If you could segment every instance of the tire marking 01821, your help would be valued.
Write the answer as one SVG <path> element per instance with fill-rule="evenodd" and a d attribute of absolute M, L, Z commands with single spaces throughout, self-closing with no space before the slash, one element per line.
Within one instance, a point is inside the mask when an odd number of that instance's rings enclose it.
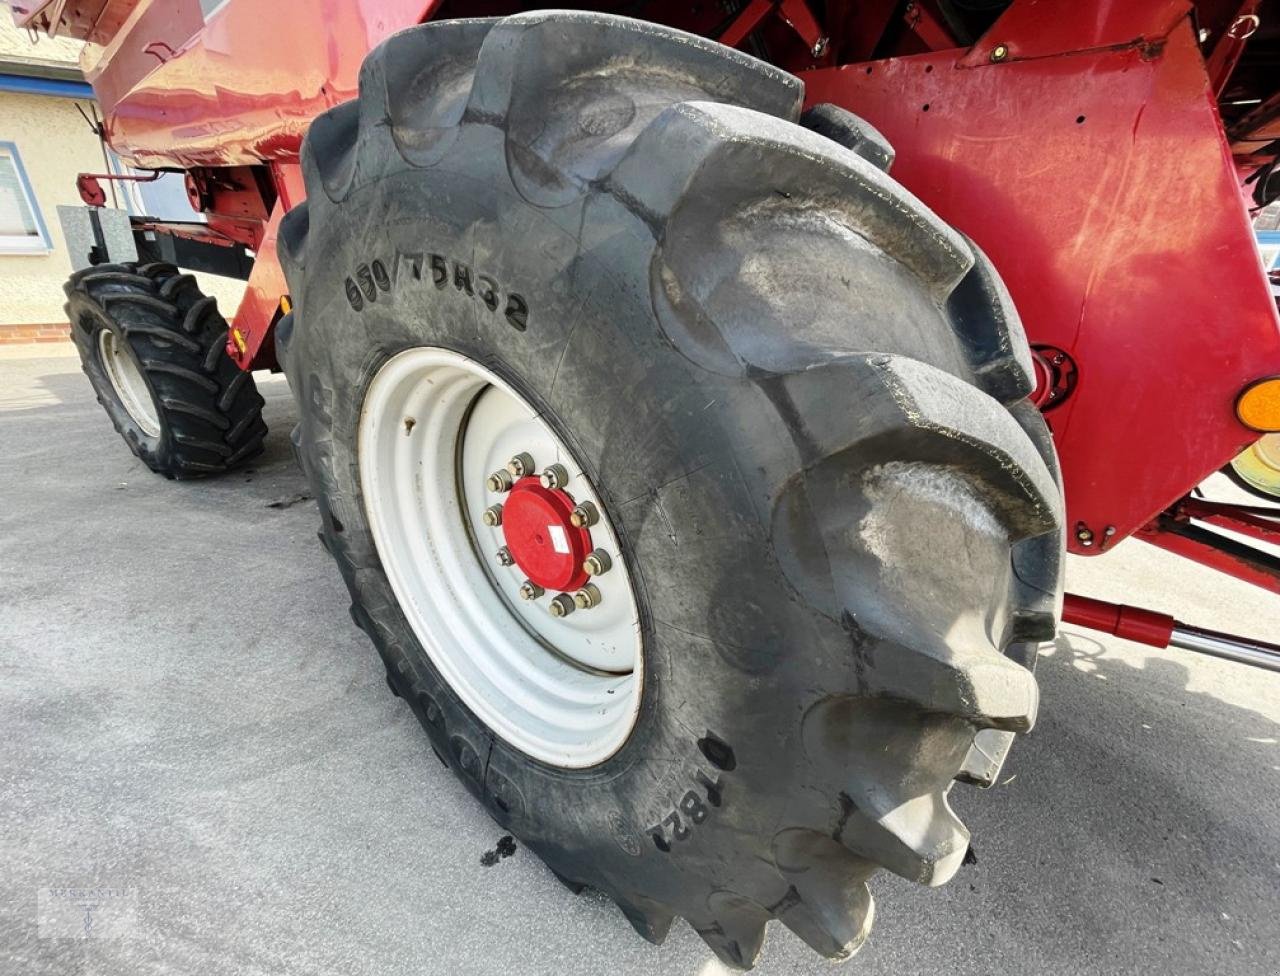
<path fill-rule="evenodd" d="M 673 842 L 682 842 L 688 840 L 696 826 L 705 823 L 715 809 L 723 804 L 722 775 L 718 775 L 713 779 L 703 771 L 698 771 L 695 777 L 699 788 L 690 788 L 663 819 L 646 831 L 657 849 L 665 853 L 671 852 Z"/>

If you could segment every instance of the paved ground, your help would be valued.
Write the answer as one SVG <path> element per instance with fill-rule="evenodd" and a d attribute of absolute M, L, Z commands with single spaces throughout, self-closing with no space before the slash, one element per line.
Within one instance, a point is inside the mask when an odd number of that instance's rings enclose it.
<path fill-rule="evenodd" d="M 692 931 L 680 925 L 661 950 L 643 944 L 604 899 L 570 896 L 526 850 L 482 867 L 502 834 L 433 757 L 409 710 L 386 692 L 380 663 L 347 616 L 344 591 L 315 537 L 317 516 L 286 444 L 294 412 L 283 380 L 264 378 L 271 435 L 257 469 L 223 481 L 173 485 L 149 475 L 118 442 L 72 358 L 0 360 L 0 974 L 374 974 L 583 973 L 711 975 L 721 970 Z M 875 934 L 846 972 L 862 974 L 1159 974 L 1276 976 L 1280 965 L 1280 675 L 1070 632 L 1043 658 L 1041 722 L 1010 758 L 1004 787 L 985 793 L 958 786 L 953 802 L 974 832 L 977 861 L 936 892 L 881 877 Z M 1192 622 L 1278 637 L 1280 601 L 1227 583 L 1132 542 L 1105 560 L 1070 567 L 1076 590 L 1169 608 Z M 39 938 L 39 890 L 45 888 L 45 932 L 80 924 L 70 886 L 137 890 L 133 921 L 127 894 L 97 911 L 97 932 L 132 924 L 133 938 Z M 829 967 L 776 925 L 758 971 L 773 974 L 819 973 Z"/>

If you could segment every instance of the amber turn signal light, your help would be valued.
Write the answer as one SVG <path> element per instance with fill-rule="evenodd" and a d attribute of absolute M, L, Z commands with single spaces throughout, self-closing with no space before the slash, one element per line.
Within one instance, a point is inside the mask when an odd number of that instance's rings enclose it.
<path fill-rule="evenodd" d="M 1280 431 L 1280 375 L 1253 382 L 1242 391 L 1236 402 L 1236 414 L 1242 424 L 1256 431 L 1267 433 Z"/>

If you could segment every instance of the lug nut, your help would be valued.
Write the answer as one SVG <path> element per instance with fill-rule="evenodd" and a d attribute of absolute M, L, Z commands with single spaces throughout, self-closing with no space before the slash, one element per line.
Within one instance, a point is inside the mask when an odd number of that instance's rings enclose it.
<path fill-rule="evenodd" d="M 596 549 L 589 554 L 584 561 L 582 568 L 588 575 L 598 576 L 608 571 L 612 565 L 611 557 L 605 550 Z"/>
<path fill-rule="evenodd" d="M 497 560 L 500 565 L 505 567 L 513 565 L 514 559 L 508 547 L 504 546 L 497 551 L 496 556 Z"/>
<path fill-rule="evenodd" d="M 561 593 L 552 599 L 549 608 L 550 613 L 555 617 L 562 618 L 567 616 L 575 610 L 575 599 L 566 593 Z"/>
<path fill-rule="evenodd" d="M 572 510 L 570 517 L 571 525 L 580 528 L 585 528 L 596 524 L 599 520 L 599 512 L 596 506 L 590 501 L 583 501 Z"/>
<path fill-rule="evenodd" d="M 544 588 L 526 579 L 519 589 L 519 594 L 522 600 L 532 601 L 541 597 L 545 592 Z"/>
<path fill-rule="evenodd" d="M 489 527 L 497 527 L 501 525 L 503 508 L 501 505 L 495 505 L 486 509 L 482 516 L 483 524 Z"/>
<path fill-rule="evenodd" d="M 533 474 L 535 470 L 535 462 L 531 455 L 526 452 L 522 452 L 514 456 L 506 465 L 506 469 L 513 477 L 518 478 Z"/>
<path fill-rule="evenodd" d="M 600 605 L 602 598 L 598 589 L 593 583 L 588 583 L 573 595 L 573 602 L 578 609 L 586 610 Z"/>
<path fill-rule="evenodd" d="M 559 489 L 564 487 L 569 480 L 568 473 L 564 466 L 559 464 L 552 464 L 545 469 L 541 475 L 540 480 L 544 488 L 551 489 Z"/>
<path fill-rule="evenodd" d="M 486 487 L 488 491 L 496 493 L 502 493 L 510 490 L 513 484 L 513 480 L 511 474 L 505 470 L 498 470 L 491 474 L 486 481 Z"/>

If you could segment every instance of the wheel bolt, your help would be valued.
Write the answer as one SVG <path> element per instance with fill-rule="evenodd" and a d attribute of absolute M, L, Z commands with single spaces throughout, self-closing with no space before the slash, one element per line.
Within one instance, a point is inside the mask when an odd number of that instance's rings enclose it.
<path fill-rule="evenodd" d="M 504 546 L 497 551 L 496 556 L 498 563 L 505 567 L 513 565 L 514 559 L 508 547 Z"/>
<path fill-rule="evenodd" d="M 555 617 L 562 618 L 567 616 L 575 610 L 575 598 L 566 593 L 561 593 L 552 599 L 549 608 L 550 613 Z"/>
<path fill-rule="evenodd" d="M 494 505 L 485 510 L 482 516 L 483 524 L 489 527 L 496 527 L 501 525 L 503 508 L 501 505 Z"/>
<path fill-rule="evenodd" d="M 602 598 L 598 589 L 594 584 L 588 583 L 573 595 L 573 601 L 578 609 L 589 609 L 600 605 Z"/>
<path fill-rule="evenodd" d="M 596 524 L 599 520 L 599 512 L 596 506 L 590 501 L 583 501 L 572 510 L 570 517 L 571 525 L 580 528 L 585 528 Z"/>
<path fill-rule="evenodd" d="M 532 601 L 541 597 L 545 592 L 544 588 L 526 579 L 519 589 L 519 594 L 522 600 Z"/>
<path fill-rule="evenodd" d="M 612 565 L 611 557 L 605 550 L 596 549 L 589 554 L 584 561 L 582 569 L 589 575 L 598 576 L 608 571 Z"/>
<path fill-rule="evenodd" d="M 526 452 L 522 452 L 514 456 L 506 465 L 506 470 L 514 477 L 518 478 L 533 474 L 535 470 L 535 462 L 531 455 Z"/>
<path fill-rule="evenodd" d="M 511 474 L 505 470 L 498 470 L 491 474 L 486 481 L 486 487 L 488 491 L 496 493 L 502 493 L 510 490 L 513 484 L 513 480 Z"/>
<path fill-rule="evenodd" d="M 559 489 L 564 487 L 569 480 L 568 473 L 564 466 L 559 464 L 552 464 L 545 469 L 541 475 L 540 480 L 544 488 L 551 489 Z"/>

